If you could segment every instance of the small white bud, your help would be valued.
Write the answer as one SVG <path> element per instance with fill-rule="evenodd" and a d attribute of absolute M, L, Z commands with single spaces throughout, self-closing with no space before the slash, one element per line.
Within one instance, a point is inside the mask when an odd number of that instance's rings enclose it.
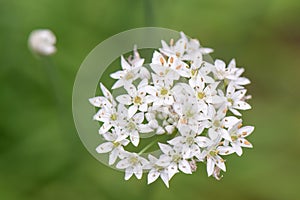
<path fill-rule="evenodd" d="M 37 29 L 39 30 L 35 30 L 30 33 L 28 41 L 28 45 L 31 51 L 36 54 L 40 55 L 47 56 L 54 54 L 56 52 L 56 48 L 55 46 L 56 42 L 56 38 L 54 34 L 51 30 L 45 29 Z"/>

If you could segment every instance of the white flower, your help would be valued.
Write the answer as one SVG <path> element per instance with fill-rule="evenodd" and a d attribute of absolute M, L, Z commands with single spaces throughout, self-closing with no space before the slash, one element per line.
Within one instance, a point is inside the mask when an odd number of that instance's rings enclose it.
<path fill-rule="evenodd" d="M 172 86 L 172 83 L 168 82 L 167 79 L 163 79 L 158 76 L 154 74 L 152 74 L 152 77 L 154 86 L 147 86 L 146 88 L 147 94 L 148 92 L 151 96 L 152 97 L 148 97 L 153 101 L 153 106 L 170 105 L 172 105 L 174 102 L 174 98 L 171 90 Z"/>
<path fill-rule="evenodd" d="M 30 50 L 39 55 L 48 56 L 53 54 L 56 52 L 56 48 L 55 46 L 56 42 L 56 38 L 54 34 L 51 30 L 47 29 L 39 29 L 31 32 L 29 36 L 28 43 Z"/>
<path fill-rule="evenodd" d="M 230 143 L 233 149 L 237 154 L 237 155 L 241 156 L 243 152 L 242 149 L 242 147 L 251 148 L 253 147 L 251 143 L 247 140 L 244 138 L 250 135 L 253 132 L 254 128 L 253 126 L 249 126 L 241 127 L 241 121 L 240 121 L 237 123 L 231 128 L 228 131 L 232 139 Z"/>
<path fill-rule="evenodd" d="M 214 175 L 213 174 L 216 167 L 217 167 L 224 171 L 224 172 L 226 171 L 225 160 L 219 155 L 220 151 L 218 148 L 218 145 L 220 142 L 221 137 L 219 137 L 213 140 L 208 139 L 205 144 L 207 145 L 206 149 L 203 150 L 202 155 L 205 155 L 202 157 L 206 157 L 207 172 L 208 176 Z"/>
<path fill-rule="evenodd" d="M 217 95 L 217 91 L 216 89 L 219 84 L 219 82 L 215 82 L 205 86 L 204 82 L 200 81 L 196 84 L 195 89 L 195 95 L 197 99 L 200 104 L 206 103 L 207 104 L 218 104 L 223 103 L 221 102 L 225 99 Z"/>
<path fill-rule="evenodd" d="M 170 56 L 166 62 L 165 58 L 159 52 L 155 51 L 152 58 L 152 62 L 150 65 L 152 69 L 157 75 L 165 77 L 166 74 L 170 74 L 166 77 L 171 78 L 174 80 L 178 80 L 180 76 L 185 77 L 189 77 L 189 71 L 186 63 L 182 62 L 181 60 L 174 56 Z"/>
<path fill-rule="evenodd" d="M 201 159 L 200 156 L 201 151 L 200 148 L 197 143 L 202 140 L 200 139 L 202 138 L 197 137 L 197 133 L 189 128 L 188 126 L 183 126 L 179 129 L 180 135 L 168 141 L 168 143 L 174 146 L 181 146 L 183 151 L 185 155 L 183 156 L 186 158 L 192 158 L 195 156 L 197 159 Z"/>
<path fill-rule="evenodd" d="M 123 56 L 121 56 L 121 65 L 123 70 L 115 72 L 110 75 L 113 79 L 118 79 L 113 86 L 112 89 L 121 88 L 119 87 L 125 86 L 130 84 L 139 77 L 140 74 L 139 73 L 141 69 L 144 62 L 144 59 L 141 59 L 139 58 L 133 61 L 131 59 L 131 64 L 127 62 Z"/>
<path fill-rule="evenodd" d="M 241 116 L 241 113 L 238 111 L 236 110 L 246 110 L 251 109 L 251 107 L 248 103 L 244 101 L 247 90 L 245 89 L 240 90 L 236 91 L 236 89 L 232 83 L 229 83 L 229 84 L 226 91 L 225 104 L 228 109 L 234 114 L 238 116 Z M 220 90 L 219 89 L 219 94 L 224 97 L 224 95 L 222 91 Z"/>
<path fill-rule="evenodd" d="M 145 79 L 139 83 L 138 88 L 137 88 L 132 84 L 128 85 L 124 87 L 128 93 L 129 94 L 124 94 L 119 96 L 116 98 L 118 102 L 123 104 L 126 105 L 131 105 L 128 110 L 128 117 L 130 118 L 139 110 L 143 112 L 146 112 L 148 108 L 148 104 L 152 102 L 152 100 L 151 98 L 147 98 L 146 93 L 146 86 L 148 86 L 148 82 L 147 79 Z"/>
<path fill-rule="evenodd" d="M 250 83 L 249 79 L 240 76 L 244 73 L 244 68 L 237 68 L 234 58 L 226 67 L 225 61 L 216 59 L 212 65 L 205 55 L 211 53 L 212 49 L 202 47 L 197 39 L 189 39 L 182 32 L 180 38 L 176 43 L 172 39 L 169 46 L 163 40 L 160 52 L 154 51 L 151 62 L 144 67 L 144 59 L 140 57 L 135 45 L 132 55 L 127 60 L 121 55 L 122 70 L 111 74 L 112 78 L 117 79 L 111 90 L 119 88 L 118 92 L 125 91 L 116 97 L 116 101 L 109 90 L 100 84 L 103 95 L 89 99 L 91 104 L 99 109 L 94 116 L 94 120 L 99 121 L 101 125 L 99 132 L 105 141 L 96 148 L 97 153 L 109 154 L 108 165 L 116 164 L 116 168 L 125 170 L 125 180 L 129 179 L 133 174 L 140 180 L 143 172 L 148 172 L 147 181 L 149 185 L 160 177 L 168 188 L 170 179 L 177 173 L 191 174 L 196 171 L 199 163 L 205 163 L 208 176 L 212 176 L 219 180 L 223 177 L 220 172 L 226 170 L 224 157 L 234 153 L 241 156 L 243 152 L 242 147 L 252 148 L 252 144 L 245 138 L 255 130 L 253 126 L 241 126 L 242 119 L 235 116 L 241 116 L 240 110 L 247 110 L 252 107 L 245 101 L 252 96 L 246 94 L 245 85 Z M 153 155 L 149 153 L 156 144 L 161 151 L 155 151 Z M 140 149 L 140 144 L 144 144 L 146 138 L 152 141 Z M 129 151 L 132 147 L 130 143 L 140 151 L 135 153 Z"/>
<path fill-rule="evenodd" d="M 160 157 L 161 162 L 165 163 L 169 163 L 168 167 L 168 171 L 169 179 L 171 179 L 177 172 L 178 174 L 178 169 L 187 174 L 192 174 L 191 168 L 188 161 L 186 159 L 189 157 L 186 157 L 187 155 L 183 150 L 181 147 L 175 146 L 173 148 L 170 146 L 165 144 L 159 143 L 158 143 L 161 150 L 164 154 Z"/>
<path fill-rule="evenodd" d="M 142 178 L 143 171 L 143 168 L 148 165 L 148 161 L 144 158 L 135 153 L 125 152 L 123 152 L 120 158 L 122 159 L 117 163 L 116 168 L 121 169 L 125 169 L 125 180 L 128 180 L 134 174 L 138 180 Z"/>
<path fill-rule="evenodd" d="M 123 130 L 121 136 L 118 140 L 120 140 L 128 137 L 129 136 L 131 142 L 134 146 L 138 146 L 140 140 L 140 136 L 139 133 L 148 133 L 154 131 L 147 125 L 142 123 L 144 120 L 144 113 L 137 113 L 131 118 L 127 118 L 127 120 L 125 124 L 120 128 Z"/>
<path fill-rule="evenodd" d="M 113 165 L 120 154 L 120 153 L 124 151 L 123 145 L 124 146 L 126 146 L 129 142 L 129 140 L 125 139 L 118 141 L 116 140 L 118 139 L 120 130 L 115 128 L 115 129 L 112 130 L 112 132 L 108 132 L 103 134 L 104 139 L 107 141 L 99 145 L 96 149 L 97 152 L 100 153 L 105 153 L 110 152 L 109 157 L 109 165 Z"/>
<path fill-rule="evenodd" d="M 207 115 L 208 121 L 205 122 L 207 123 L 202 123 L 207 126 L 204 128 L 209 128 L 208 130 L 208 134 L 211 139 L 214 140 L 220 136 L 223 138 L 228 140 L 231 141 L 231 139 L 226 127 L 229 127 L 236 123 L 239 120 L 236 118 L 231 116 L 225 117 L 226 115 L 226 109 L 223 107 L 222 107 L 216 111 L 216 110 L 213 106 L 209 105 L 208 107 L 208 111 Z"/>
<path fill-rule="evenodd" d="M 156 158 L 150 154 L 149 153 L 148 158 L 150 163 L 149 166 L 149 170 L 150 168 L 148 175 L 148 184 L 150 184 L 154 182 L 159 177 L 160 177 L 166 186 L 169 187 L 169 176 L 167 167 L 168 167 L 167 163 L 160 162 L 160 160 Z"/>
<path fill-rule="evenodd" d="M 187 47 L 188 40 L 184 34 L 185 33 L 181 32 L 181 37 L 174 45 L 174 41 L 173 38 L 170 42 L 170 46 L 168 46 L 166 42 L 162 40 L 161 42 L 162 44 L 162 48 L 160 48 L 160 51 L 166 55 L 169 56 L 175 56 L 179 58 L 182 58 L 184 54 Z"/>

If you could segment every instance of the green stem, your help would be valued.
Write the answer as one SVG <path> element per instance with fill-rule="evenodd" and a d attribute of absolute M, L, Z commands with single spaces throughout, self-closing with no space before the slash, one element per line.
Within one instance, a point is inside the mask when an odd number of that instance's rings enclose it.
<path fill-rule="evenodd" d="M 153 141 L 143 148 L 138 154 L 139 155 L 140 155 L 146 151 L 150 148 L 155 144 L 157 144 L 157 143 L 160 139 L 161 138 L 157 138 L 157 139 Z"/>
<path fill-rule="evenodd" d="M 145 21 L 145 26 L 154 26 L 154 20 L 153 9 L 152 0 L 144 0 L 144 5 Z"/>

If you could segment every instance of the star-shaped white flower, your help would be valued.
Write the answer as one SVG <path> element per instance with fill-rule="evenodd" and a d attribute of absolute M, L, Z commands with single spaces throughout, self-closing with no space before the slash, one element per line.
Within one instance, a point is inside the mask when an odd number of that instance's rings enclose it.
<path fill-rule="evenodd" d="M 153 84 L 155 85 L 151 86 L 146 86 L 146 90 L 148 94 L 150 94 L 149 98 L 153 101 L 153 106 L 158 107 L 156 106 L 167 105 L 172 105 L 174 102 L 174 98 L 172 92 L 172 83 L 167 81 L 167 79 L 160 78 L 160 77 L 155 74 L 152 74 Z"/>
<path fill-rule="evenodd" d="M 184 153 L 181 147 L 176 147 L 176 146 L 172 148 L 170 145 L 167 145 L 162 143 L 158 143 L 161 150 L 164 154 L 160 157 L 161 162 L 165 163 L 169 163 L 168 168 L 169 179 L 171 179 L 178 171 L 179 168 L 183 173 L 190 174 L 192 174 L 191 168 L 188 161 L 186 160 L 187 158 L 185 152 Z"/>
<path fill-rule="evenodd" d="M 120 127 L 122 130 L 122 134 L 120 134 L 120 137 L 116 140 L 119 141 L 128 137 L 129 136 L 131 142 L 134 146 L 138 146 L 140 139 L 140 133 L 148 133 L 154 131 L 146 124 L 142 124 L 144 120 L 144 113 L 143 113 L 139 112 L 141 113 L 137 113 L 131 118 L 127 118 L 127 120 L 125 124 L 121 127 Z"/>
<path fill-rule="evenodd" d="M 96 149 L 97 152 L 100 153 L 106 153 L 110 152 L 109 157 L 109 165 L 110 165 L 114 164 L 121 152 L 125 151 L 124 150 L 123 146 L 126 146 L 129 142 L 129 140 L 127 139 L 123 139 L 119 141 L 116 140 L 118 139 L 120 130 L 115 128 L 116 129 L 112 129 L 112 132 L 109 132 L 105 133 L 102 135 L 107 142 L 105 142 L 99 145 Z"/>
<path fill-rule="evenodd" d="M 143 65 L 144 61 L 144 59 L 138 59 L 134 62 L 131 63 L 131 64 L 127 62 L 123 56 L 121 56 L 121 62 L 122 70 L 116 72 L 111 74 L 110 76 L 114 79 L 118 79 L 117 80 L 113 86 L 112 89 L 121 88 L 119 87 L 125 86 L 130 84 L 139 77 L 139 72 L 141 69 Z"/>
<path fill-rule="evenodd" d="M 142 177 L 143 172 L 143 168 L 148 165 L 148 161 L 144 158 L 135 153 L 125 152 L 123 152 L 120 157 L 121 160 L 117 163 L 116 168 L 121 169 L 125 169 L 125 180 L 126 180 L 130 179 L 133 174 L 135 175 L 137 179 L 141 179 Z"/>
<path fill-rule="evenodd" d="M 254 147 L 252 145 L 245 137 L 249 136 L 254 130 L 254 127 L 252 126 L 247 126 L 241 127 L 241 121 L 240 121 L 237 123 L 231 128 L 228 131 L 230 135 L 232 140 L 230 143 L 233 149 L 236 153 L 237 155 L 241 156 L 243 152 L 242 147 L 250 148 Z"/>
<path fill-rule="evenodd" d="M 161 162 L 160 160 L 150 154 L 148 155 L 149 163 L 149 167 L 148 165 L 149 171 L 148 176 L 147 181 L 148 179 L 148 184 L 150 184 L 157 180 L 159 176 L 161 178 L 165 185 L 169 188 L 169 176 L 167 166 L 168 168 L 168 163 Z"/>
<path fill-rule="evenodd" d="M 200 136 L 197 136 L 197 133 L 189 128 L 189 126 L 182 126 L 179 130 L 180 135 L 168 141 L 168 143 L 174 146 L 181 146 L 183 151 L 185 155 L 184 157 L 187 158 L 193 158 L 194 156 L 198 159 L 201 159 L 200 156 L 201 151 L 199 146 L 197 143 L 197 142 L 202 139 L 198 137 Z"/>
<path fill-rule="evenodd" d="M 226 92 L 226 96 L 224 97 L 224 95 L 222 91 L 220 89 L 219 91 L 219 95 L 222 96 L 225 98 L 225 104 L 228 109 L 234 114 L 238 116 L 241 116 L 241 113 L 237 110 L 247 110 L 251 109 L 251 106 L 246 102 L 245 101 L 245 95 L 247 91 L 246 89 L 238 90 L 236 92 L 236 89 L 233 83 L 231 81 L 228 86 Z"/>
<path fill-rule="evenodd" d="M 130 118 L 139 110 L 143 112 L 146 112 L 148 107 L 148 104 L 152 102 L 154 100 L 152 99 L 147 97 L 146 94 L 146 86 L 148 86 L 148 81 L 147 79 L 143 79 L 139 84 L 137 88 L 132 84 L 125 86 L 125 88 L 128 93 L 129 94 L 124 94 L 117 97 L 116 100 L 120 103 L 126 105 L 130 105 L 128 109 L 128 117 Z"/>

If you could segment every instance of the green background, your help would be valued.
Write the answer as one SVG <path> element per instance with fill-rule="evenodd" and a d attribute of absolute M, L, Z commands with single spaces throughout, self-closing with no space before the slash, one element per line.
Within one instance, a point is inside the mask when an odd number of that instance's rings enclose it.
<path fill-rule="evenodd" d="M 55 0 L 0 0 L 0 162 L 0 200 L 27 199 L 34 200 L 47 199 L 102 199 L 204 199 L 283 200 L 299 199 L 300 131 L 300 92 L 299 88 L 300 62 L 300 0 L 223 0 L 200 1 L 196 0 L 155 0 L 151 1 L 129 0 L 103 0 L 99 1 Z M 124 174 L 109 168 L 100 163 L 89 154 L 82 144 L 73 125 L 71 106 L 72 88 L 76 73 L 81 63 L 88 53 L 99 43 L 110 36 L 129 29 L 144 26 L 158 26 L 183 31 L 188 35 L 199 39 L 203 45 L 215 49 L 212 57 L 224 59 L 227 63 L 233 57 L 237 59 L 237 64 L 246 68 L 245 76 L 249 77 L 252 83 L 248 88 L 253 97 L 251 101 L 252 110 L 244 113 L 244 124 L 255 125 L 256 130 L 249 138 L 255 149 L 245 150 L 242 158 L 235 155 L 227 157 L 227 171 L 220 182 L 207 177 L 203 164 L 194 175 L 177 174 L 171 181 L 170 189 L 166 188 L 160 180 L 147 187 L 145 177 L 141 180 L 131 179 L 127 182 L 123 180 Z M 38 28 L 49 28 L 54 31 L 58 39 L 58 52 L 49 60 L 36 59 L 27 49 L 27 39 L 30 32 Z"/>

